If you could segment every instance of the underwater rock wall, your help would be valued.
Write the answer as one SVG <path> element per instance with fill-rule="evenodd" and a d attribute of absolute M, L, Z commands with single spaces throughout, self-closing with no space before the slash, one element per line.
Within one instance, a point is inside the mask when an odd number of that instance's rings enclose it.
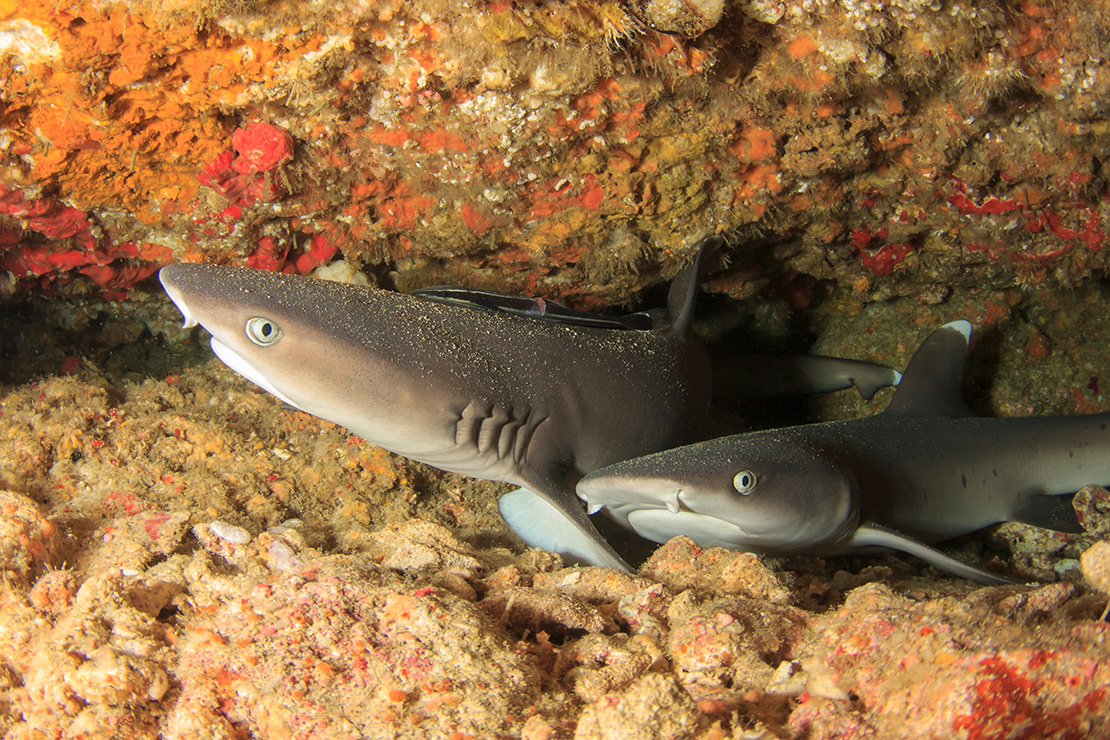
<path fill-rule="evenodd" d="M 731 232 L 732 264 L 714 277 L 713 288 L 743 297 L 765 287 L 804 304 L 818 279 L 849 285 L 865 300 L 903 293 L 939 301 L 953 285 L 1002 287 L 1081 282 L 1106 264 L 1107 184 L 1099 162 L 1106 142 L 1109 77 L 1101 48 L 1106 6 L 1073 1 L 816 0 L 661 3 L 488 1 L 240 2 L 236 0 L 22 3 L 4 0 L 0 5 L 0 257 L 5 294 L 29 290 L 116 296 L 169 260 L 218 260 L 305 273 L 339 255 L 401 288 L 447 282 L 568 299 L 581 306 L 623 300 L 689 258 L 692 242 L 709 231 Z"/>
<path fill-rule="evenodd" d="M 977 406 L 1006 415 L 1101 412 L 1109 327 L 1101 285 L 1067 291 L 1105 268 L 1107 77 L 1101 46 L 1107 6 L 1097 3 L 816 0 L 566 2 L 413 0 L 0 3 L 0 738 L 445 737 L 597 738 L 1104 737 L 1110 734 L 1110 644 L 1105 612 L 1110 585 L 1110 494 L 1097 487 L 1080 495 L 1084 535 L 1037 532 L 1010 523 L 952 546 L 1044 584 L 977 589 L 900 555 L 770 561 L 675 540 L 657 551 L 637 576 L 563 566 L 556 556 L 522 549 L 495 511 L 501 485 L 463 479 L 392 456 L 250 387 L 198 347 L 149 278 L 164 262 L 210 260 L 306 274 L 341 258 L 391 288 L 446 283 L 546 295 L 584 307 L 624 301 L 685 263 L 700 235 L 727 232 L 729 261 L 714 267 L 711 289 L 793 308 L 807 305 L 821 282 L 834 286 L 802 322 L 765 312 L 764 322 L 812 331 L 816 350 L 903 365 L 923 328 L 960 316 L 976 319 L 980 373 L 971 375 Z"/>

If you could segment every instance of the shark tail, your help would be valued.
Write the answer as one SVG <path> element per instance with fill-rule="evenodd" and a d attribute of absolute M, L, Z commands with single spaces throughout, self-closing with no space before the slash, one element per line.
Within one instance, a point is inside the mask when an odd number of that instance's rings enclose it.
<path fill-rule="evenodd" d="M 1010 516 L 1011 520 L 1062 532 L 1076 534 L 1084 532 L 1076 514 L 1072 501 L 1075 495 L 1075 494 L 1052 495 L 1040 494 L 1027 497 Z"/>

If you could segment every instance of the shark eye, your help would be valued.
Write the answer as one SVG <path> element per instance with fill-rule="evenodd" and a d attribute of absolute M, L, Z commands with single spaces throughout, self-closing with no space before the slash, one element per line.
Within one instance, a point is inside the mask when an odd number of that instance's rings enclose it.
<path fill-rule="evenodd" d="M 749 495 L 754 489 L 757 482 L 757 476 L 752 472 L 748 470 L 743 470 L 736 474 L 733 479 L 733 485 L 736 491 L 743 495 Z"/>
<path fill-rule="evenodd" d="M 246 323 L 245 330 L 248 337 L 252 342 L 260 346 L 268 346 L 277 342 L 281 335 L 281 330 L 275 322 L 263 317 L 256 317 L 249 319 Z"/>

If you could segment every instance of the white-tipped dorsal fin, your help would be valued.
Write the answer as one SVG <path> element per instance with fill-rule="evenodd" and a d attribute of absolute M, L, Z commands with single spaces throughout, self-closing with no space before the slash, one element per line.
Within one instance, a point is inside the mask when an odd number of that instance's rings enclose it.
<path fill-rule="evenodd" d="M 695 303 L 702 276 L 706 268 L 707 257 L 724 243 L 724 239 L 716 234 L 701 240 L 693 263 L 678 273 L 673 280 L 669 290 L 667 302 L 669 324 L 668 333 L 684 336 L 688 332 L 692 321 Z"/>
<path fill-rule="evenodd" d="M 963 399 L 963 380 L 968 346 L 972 327 L 968 321 L 958 320 L 944 325 L 931 333 L 921 344 L 911 359 L 903 374 L 894 396 L 884 414 L 924 417 L 960 417 L 972 415 Z"/>
<path fill-rule="evenodd" d="M 866 521 L 859 526 L 847 544 L 852 547 L 866 548 L 871 547 L 881 547 L 901 551 L 915 556 L 940 569 L 963 578 L 986 585 L 1004 585 L 1018 583 L 1019 581 L 986 571 L 961 561 L 915 539 L 888 528 Z"/>

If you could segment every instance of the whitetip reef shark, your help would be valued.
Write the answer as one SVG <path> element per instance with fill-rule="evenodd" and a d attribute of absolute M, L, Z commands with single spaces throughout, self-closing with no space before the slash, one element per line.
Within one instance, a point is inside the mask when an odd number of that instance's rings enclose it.
<path fill-rule="evenodd" d="M 521 486 L 498 499 L 499 510 L 508 524 L 527 544 L 555 551 L 576 562 L 630 569 L 595 529 L 573 487 L 584 474 L 612 463 L 694 441 L 708 411 L 712 384 L 705 348 L 689 328 L 705 257 L 724 241 L 715 235 L 700 241 L 695 261 L 673 279 L 665 310 L 614 318 L 574 311 L 554 303 L 448 287 L 429 288 L 417 295 L 235 267 L 197 264 L 169 264 L 158 273 L 165 290 L 184 315 L 186 328 L 199 323 L 212 334 L 211 348 L 226 365 L 291 406 L 343 426 L 370 443 L 440 469 Z M 898 381 L 894 371 L 871 365 L 869 371 L 829 358 L 828 373 L 812 388 L 837 389 L 859 382 L 862 389 Z"/>
<path fill-rule="evenodd" d="M 436 288 L 424 296 L 237 267 L 196 264 L 169 264 L 158 273 L 164 289 L 183 314 L 186 328 L 200 323 L 212 336 L 211 348 L 226 365 L 291 406 L 343 426 L 370 443 L 440 469 L 521 486 L 497 501 L 504 520 L 527 544 L 556 551 L 573 560 L 628 570 L 628 566 L 596 530 L 573 490 L 582 474 L 614 462 L 694 440 L 708 410 L 711 390 L 709 363 L 703 345 L 688 329 L 704 257 L 723 241 L 715 236 L 703 240 L 694 263 L 678 274 L 672 283 L 665 317 L 656 316 L 649 331 L 599 327 L 556 309 L 554 321 L 531 315 L 509 296 L 502 311 L 481 307 L 496 294 L 456 299 L 450 289 Z"/>
<path fill-rule="evenodd" d="M 1069 496 L 1087 484 L 1110 484 L 1110 413 L 1062 417 L 988 418 L 974 416 L 962 400 L 962 382 L 972 325 L 958 320 L 936 329 L 915 352 L 887 409 L 864 419 L 808 424 L 723 437 L 625 461 L 594 471 L 578 482 L 577 491 L 593 512 L 602 509 L 622 524 L 655 543 L 685 534 L 699 544 L 763 553 L 831 555 L 886 548 L 908 552 L 944 570 L 980 583 L 997 584 L 1014 581 L 971 566 L 929 546 L 1003 521 L 1018 521 L 1066 532 L 1082 532 Z"/>

